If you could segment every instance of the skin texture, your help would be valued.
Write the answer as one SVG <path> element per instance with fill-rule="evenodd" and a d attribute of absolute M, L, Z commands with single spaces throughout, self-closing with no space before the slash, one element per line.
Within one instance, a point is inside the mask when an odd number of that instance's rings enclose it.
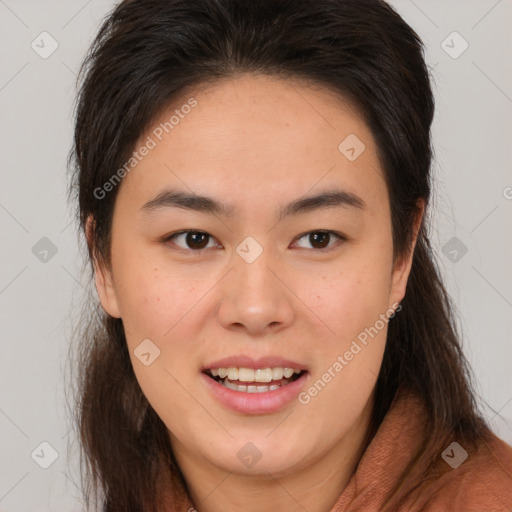
<path fill-rule="evenodd" d="M 301 83 L 258 75 L 242 75 L 193 90 L 198 104 L 123 180 L 116 200 L 112 230 L 112 257 L 110 269 L 97 264 L 96 285 L 104 309 L 112 316 L 122 318 L 136 376 L 146 397 L 169 429 L 170 441 L 197 509 L 201 512 L 241 510 L 329 510 L 346 485 L 362 453 L 372 397 L 385 346 L 387 323 L 307 405 L 294 401 L 278 413 L 249 415 L 228 410 L 210 394 L 199 373 L 206 364 L 230 355 L 281 356 L 304 364 L 309 372 L 306 390 L 346 352 L 360 333 L 372 326 L 404 297 L 413 251 L 394 267 L 389 198 L 372 135 L 357 112 L 331 91 Z M 168 207 L 144 213 L 142 206 L 168 187 L 213 197 L 235 209 L 232 217 Z M 323 208 L 277 220 L 278 208 L 294 199 L 335 188 L 351 191 L 365 201 L 364 209 L 341 207 Z M 193 228 L 211 235 L 206 248 L 200 250 L 188 247 L 184 235 L 163 242 L 166 235 Z M 249 235 L 261 245 L 263 253 L 250 265 L 236 253 L 236 247 Z M 160 350 L 160 355 L 150 366 L 144 366 L 133 353 L 143 339 L 150 339 Z M 356 134 L 366 149 L 352 162 L 337 147 L 350 134 Z M 248 469 L 236 455 L 247 442 L 253 442 L 263 457 Z M 346 236 L 345 241 L 333 235 L 322 250 L 305 233 L 328 229 Z M 140 144 L 190 96 L 175 101 L 140 139 Z M 423 214 L 421 208 L 416 223 L 416 230 Z"/>

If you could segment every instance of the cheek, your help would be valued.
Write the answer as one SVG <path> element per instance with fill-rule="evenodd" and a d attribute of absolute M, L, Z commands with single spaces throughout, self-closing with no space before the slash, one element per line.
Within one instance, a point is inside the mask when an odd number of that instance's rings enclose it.
<path fill-rule="evenodd" d="M 150 265 L 143 267 L 138 260 L 132 265 L 127 261 L 123 272 L 119 272 L 120 306 L 126 338 L 134 371 L 138 382 L 144 394 L 159 416 L 170 421 L 173 416 L 170 411 L 181 410 L 185 413 L 189 397 L 176 380 L 183 381 L 185 372 L 191 370 L 182 361 L 193 361 L 198 339 L 198 324 L 194 323 L 191 315 L 199 297 L 205 293 L 200 286 L 179 276 L 163 272 L 161 268 Z M 153 361 L 146 366 L 137 354 L 148 353 Z M 149 340 L 151 344 L 142 345 L 143 340 Z M 146 347 L 143 352 L 139 347 Z"/>
<path fill-rule="evenodd" d="M 303 398 L 306 402 L 310 400 L 311 408 L 307 409 L 312 425 L 319 418 L 328 418 L 329 427 L 335 432 L 341 432 L 357 418 L 368 399 L 374 387 L 382 362 L 386 341 L 388 322 L 382 320 L 382 316 L 388 312 L 389 293 L 391 280 L 388 261 L 366 260 L 359 258 L 335 273 L 331 272 L 314 281 L 309 282 L 309 299 L 316 305 L 312 308 L 322 320 L 336 335 L 330 334 L 322 345 L 322 353 L 318 370 Z"/>
<path fill-rule="evenodd" d="M 388 309 L 388 305 L 391 282 L 390 268 L 387 261 L 377 261 L 354 258 L 352 262 L 344 261 L 334 269 L 330 268 L 311 276 L 301 278 L 304 301 L 315 312 L 332 334 L 345 341 L 353 339 L 360 331 L 374 323 Z"/>
<path fill-rule="evenodd" d="M 125 261 L 123 266 L 116 276 L 116 288 L 120 310 L 127 336 L 133 340 L 140 338 L 150 338 L 160 339 L 174 327 L 197 303 L 201 293 L 201 287 L 191 278 L 175 275 L 170 275 L 168 271 L 164 272 L 161 267 L 153 265 L 141 265 L 141 260 L 133 261 Z"/>

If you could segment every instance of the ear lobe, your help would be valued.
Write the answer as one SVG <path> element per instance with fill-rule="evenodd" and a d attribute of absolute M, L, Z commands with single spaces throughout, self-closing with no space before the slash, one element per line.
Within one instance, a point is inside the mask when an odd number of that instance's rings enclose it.
<path fill-rule="evenodd" d="M 92 260 L 94 274 L 95 286 L 102 306 L 106 313 L 115 318 L 121 318 L 116 294 L 111 271 L 107 269 L 97 256 L 94 248 L 93 239 L 94 221 L 90 215 L 86 221 L 85 232 L 90 256 Z"/>
<path fill-rule="evenodd" d="M 414 222 L 413 229 L 413 238 L 411 244 L 410 250 L 407 255 L 404 256 L 394 269 L 393 273 L 390 297 L 390 308 L 394 304 L 400 303 L 405 296 L 407 284 L 412 264 L 416 244 L 419 232 L 422 222 L 425 210 L 425 202 L 423 199 L 419 199 L 417 204 L 418 208 Z"/>

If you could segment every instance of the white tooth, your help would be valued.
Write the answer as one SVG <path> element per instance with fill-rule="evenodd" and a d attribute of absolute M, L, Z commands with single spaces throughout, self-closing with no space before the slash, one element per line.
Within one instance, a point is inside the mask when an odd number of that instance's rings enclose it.
<path fill-rule="evenodd" d="M 272 368 L 272 379 L 275 380 L 279 380 L 283 378 L 283 368 L 281 367 L 274 367 L 276 368 Z"/>
<path fill-rule="evenodd" d="M 227 377 L 221 381 L 222 385 L 229 389 L 240 392 L 253 393 L 259 393 L 277 390 L 283 386 L 277 385 L 273 385 L 267 386 L 263 385 L 261 386 L 249 385 L 251 386 L 239 385 L 229 381 Z"/>
<path fill-rule="evenodd" d="M 285 378 L 289 378 L 293 375 L 294 371 L 292 368 L 284 368 L 283 374 Z"/>
<path fill-rule="evenodd" d="M 237 390 L 237 385 L 232 383 L 227 380 L 225 381 L 223 381 L 223 385 L 228 388 L 232 390 L 238 391 Z"/>
<path fill-rule="evenodd" d="M 225 368 L 219 368 L 218 370 L 218 374 L 220 378 L 225 378 L 227 374 L 227 369 Z"/>
<path fill-rule="evenodd" d="M 254 380 L 254 371 L 253 369 L 243 368 L 239 368 L 238 371 L 238 380 L 244 382 L 253 382 Z"/>
<path fill-rule="evenodd" d="M 230 380 L 238 380 L 238 369 L 234 367 L 230 367 L 228 368 L 227 369 L 227 375 Z"/>
<path fill-rule="evenodd" d="M 255 370 L 254 375 L 254 381 L 259 382 L 271 382 L 272 378 L 272 369 L 270 368 L 266 368 L 262 369 L 259 369 Z"/>
<path fill-rule="evenodd" d="M 296 374 L 298 374 L 302 371 L 300 370 L 294 370 L 295 375 Z"/>
<path fill-rule="evenodd" d="M 218 369 L 211 369 L 210 371 L 213 377 L 215 377 L 219 375 Z"/>
<path fill-rule="evenodd" d="M 222 379 L 221 384 L 230 389 L 236 391 L 242 392 L 246 392 L 247 390 L 247 386 L 238 385 L 238 384 L 230 382 L 227 378 L 223 380 Z"/>

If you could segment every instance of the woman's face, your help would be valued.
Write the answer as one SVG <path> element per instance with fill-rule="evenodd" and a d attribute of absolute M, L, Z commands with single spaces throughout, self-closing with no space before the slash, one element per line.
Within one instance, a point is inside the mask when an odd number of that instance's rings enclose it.
<path fill-rule="evenodd" d="M 382 360 L 389 317 L 403 296 L 410 267 L 410 257 L 393 269 L 391 220 L 388 194 L 373 138 L 357 112 L 327 90 L 258 75 L 245 75 L 195 90 L 193 97 L 185 96 L 160 116 L 135 147 L 141 161 L 124 176 L 116 199 L 112 230 L 112 273 L 99 268 L 96 284 L 104 309 L 112 316 L 122 318 L 134 371 L 144 394 L 168 428 L 173 449 L 183 468 L 194 463 L 236 473 L 286 475 L 362 442 L 371 408 L 370 401 Z M 227 386 L 212 376 L 227 373 Z"/>

